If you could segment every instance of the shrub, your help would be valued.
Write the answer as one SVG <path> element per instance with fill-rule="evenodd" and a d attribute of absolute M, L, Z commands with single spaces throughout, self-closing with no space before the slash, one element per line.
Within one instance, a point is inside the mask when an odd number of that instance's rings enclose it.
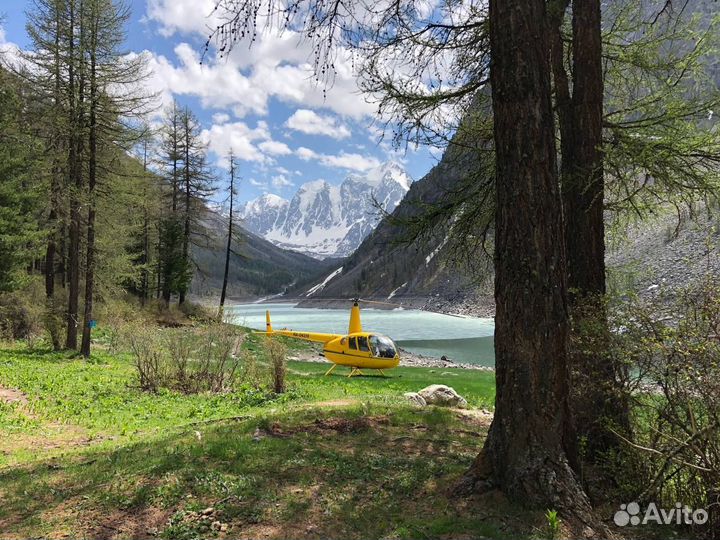
<path fill-rule="evenodd" d="M 232 326 L 221 324 L 213 324 L 196 328 L 167 329 L 162 331 L 135 326 L 126 328 L 126 341 L 133 354 L 140 387 L 145 390 L 156 391 L 161 388 L 167 388 L 189 394 L 204 392 L 222 392 L 230 390 L 240 375 L 240 366 L 242 361 L 241 348 L 245 335 L 238 329 Z"/>
<path fill-rule="evenodd" d="M 278 340 L 268 336 L 265 341 L 264 347 L 270 366 L 270 371 L 273 389 L 276 394 L 281 394 L 286 391 L 287 355 L 287 347 Z"/>
<path fill-rule="evenodd" d="M 694 508 L 708 508 L 717 528 L 720 505 L 720 375 L 720 282 L 709 278 L 701 284 L 681 292 L 673 303 L 631 301 L 613 313 L 611 321 L 614 332 L 611 344 L 612 354 L 631 363 L 632 369 L 627 388 L 632 398 L 632 436 L 623 436 L 626 446 L 626 453 L 619 462 L 625 468 L 616 473 L 617 478 L 632 479 L 625 487 L 625 496 L 641 501 L 657 501 L 671 508 L 677 501 Z"/>
<path fill-rule="evenodd" d="M 45 311 L 43 306 L 44 300 L 44 295 L 36 282 L 30 281 L 23 290 L 10 293 L 0 293 L 0 339 L 15 340 L 26 340 L 31 348 L 35 345 L 34 341 L 43 336 Z"/>
<path fill-rule="evenodd" d="M 134 363 L 137 371 L 139 387 L 143 390 L 155 392 L 166 385 L 169 379 L 167 369 L 168 363 L 163 352 L 161 344 L 156 334 L 156 330 L 149 329 L 143 325 L 132 325 L 124 328 L 125 338 L 134 357 Z"/>

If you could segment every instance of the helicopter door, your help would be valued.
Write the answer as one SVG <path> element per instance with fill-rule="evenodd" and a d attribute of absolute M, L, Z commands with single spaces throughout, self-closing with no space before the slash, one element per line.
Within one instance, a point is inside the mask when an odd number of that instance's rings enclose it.
<path fill-rule="evenodd" d="M 366 353 L 367 356 L 371 356 L 371 353 L 369 345 L 367 336 L 358 336 L 357 338 L 358 350 L 362 353 Z"/>

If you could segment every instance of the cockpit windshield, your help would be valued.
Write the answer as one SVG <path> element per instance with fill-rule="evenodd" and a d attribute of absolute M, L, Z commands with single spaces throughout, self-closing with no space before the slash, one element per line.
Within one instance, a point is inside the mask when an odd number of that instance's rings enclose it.
<path fill-rule="evenodd" d="M 385 336 L 372 335 L 369 338 L 370 345 L 374 356 L 382 358 L 394 358 L 397 354 L 395 345 L 391 339 Z"/>

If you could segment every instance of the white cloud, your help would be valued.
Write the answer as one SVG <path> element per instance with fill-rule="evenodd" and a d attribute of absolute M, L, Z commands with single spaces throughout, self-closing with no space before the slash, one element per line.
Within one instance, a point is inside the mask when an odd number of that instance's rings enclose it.
<path fill-rule="evenodd" d="M 314 151 L 308 148 L 304 147 L 298 147 L 295 152 L 298 157 L 306 161 L 317 158 L 318 154 Z"/>
<path fill-rule="evenodd" d="M 370 156 L 364 156 L 359 154 L 342 152 L 338 155 L 323 155 L 319 158 L 323 164 L 330 167 L 344 168 L 359 171 L 365 171 L 380 166 L 380 162 L 377 158 Z"/>
<path fill-rule="evenodd" d="M 316 160 L 327 167 L 348 169 L 362 172 L 380 166 L 380 161 L 372 156 L 364 156 L 359 154 L 342 152 L 336 155 L 320 154 L 306 147 L 300 147 L 294 152 L 298 157 L 305 161 Z"/>
<path fill-rule="evenodd" d="M 259 188 L 263 191 L 267 192 L 269 189 L 268 183 L 267 182 L 259 181 L 252 177 L 249 181 L 250 185 Z"/>
<path fill-rule="evenodd" d="M 231 116 L 225 113 L 216 113 L 212 115 L 213 123 L 218 124 L 223 124 L 229 121 Z"/>
<path fill-rule="evenodd" d="M 285 124 L 288 128 L 308 134 L 325 135 L 329 136 L 335 139 L 343 139 L 349 137 L 351 134 L 350 130 L 343 124 L 339 123 L 336 118 L 326 115 L 320 115 L 309 109 L 297 109 L 287 120 Z"/>
<path fill-rule="evenodd" d="M 270 160 L 256 145 L 255 141 L 267 141 L 271 140 L 267 125 L 263 122 L 259 122 L 255 128 L 251 128 L 243 121 L 223 124 L 215 124 L 209 129 L 202 130 L 201 136 L 211 150 L 224 161 L 231 149 L 239 159 L 263 163 Z"/>
<path fill-rule="evenodd" d="M 272 180 L 272 185 L 277 189 L 281 189 L 287 187 L 294 186 L 293 182 L 289 180 L 286 176 L 281 174 L 273 177 Z"/>
<path fill-rule="evenodd" d="M 205 108 L 230 108 L 240 119 L 248 113 L 267 114 L 268 100 L 273 97 L 285 102 L 309 108 L 326 108 L 340 115 L 358 119 L 375 113 L 374 106 L 366 102 L 359 90 L 350 52 L 339 49 L 334 59 L 335 77 L 332 85 L 324 91 L 316 82 L 312 64 L 313 52 L 312 44 L 293 31 L 278 32 L 277 26 L 272 24 L 264 29 L 264 22 L 259 22 L 260 30 L 251 48 L 245 43 L 238 43 L 233 51 L 223 58 L 216 58 L 214 49 L 210 51 L 200 67 L 200 51 L 183 42 L 174 49 L 180 63 L 176 65 L 163 56 L 154 54 L 153 62 L 157 77 L 172 93 L 198 96 Z M 206 38 L 219 22 L 212 13 L 217 0 L 148 0 L 146 19 L 158 23 L 161 33 L 166 36 L 183 33 Z"/>
<path fill-rule="evenodd" d="M 278 156 L 287 155 L 292 154 L 292 150 L 284 143 L 272 140 L 268 140 L 263 142 L 258 145 L 260 149 L 268 154 Z"/>
<path fill-rule="evenodd" d="M 194 0 L 190 1 L 174 0 L 147 0 L 146 18 L 159 22 L 161 35 L 167 37 L 171 36 L 176 32 L 209 34 L 210 29 L 215 27 L 219 21 L 213 17 L 216 0 Z"/>

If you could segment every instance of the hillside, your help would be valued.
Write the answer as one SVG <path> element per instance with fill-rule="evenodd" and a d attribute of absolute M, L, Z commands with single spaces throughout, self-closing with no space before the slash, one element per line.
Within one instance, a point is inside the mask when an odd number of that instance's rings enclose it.
<path fill-rule="evenodd" d="M 374 231 L 342 266 L 338 265 L 313 287 L 301 293 L 302 304 L 319 306 L 332 304 L 335 299 L 344 299 L 356 296 L 428 309 L 485 313 L 492 311 L 491 288 L 491 260 L 483 254 L 477 257 L 475 267 L 471 269 L 458 263 L 448 240 L 451 220 L 447 217 L 432 224 L 420 238 L 413 238 L 413 225 L 406 224 L 421 214 L 428 205 L 441 205 L 450 193 L 467 183 L 474 173 L 476 152 L 453 142 L 445 152 L 441 160 L 421 179 L 413 183 L 407 195 L 392 214 L 392 219 L 385 218 Z"/>
<path fill-rule="evenodd" d="M 687 208 L 678 220 L 677 214 L 668 212 L 653 219 L 626 228 L 618 238 L 610 242 L 606 257 L 609 273 L 609 288 L 622 291 L 635 291 L 642 297 L 654 297 L 660 294 L 667 298 L 673 298 L 679 289 L 702 280 L 706 275 L 720 275 L 720 233 L 717 209 L 698 204 L 691 213 Z"/>
<path fill-rule="evenodd" d="M 292 286 L 299 286 L 317 279 L 331 266 L 337 264 L 336 260 L 321 261 L 297 252 L 283 249 L 238 226 L 238 241 L 233 241 L 228 284 L 228 296 L 240 298 L 254 298 L 281 293 Z M 197 266 L 191 288 L 192 293 L 200 296 L 219 294 L 222 285 L 225 257 L 227 220 L 216 213 L 210 212 L 206 220 L 206 226 L 210 234 L 204 245 L 193 247 L 193 255 Z"/>

